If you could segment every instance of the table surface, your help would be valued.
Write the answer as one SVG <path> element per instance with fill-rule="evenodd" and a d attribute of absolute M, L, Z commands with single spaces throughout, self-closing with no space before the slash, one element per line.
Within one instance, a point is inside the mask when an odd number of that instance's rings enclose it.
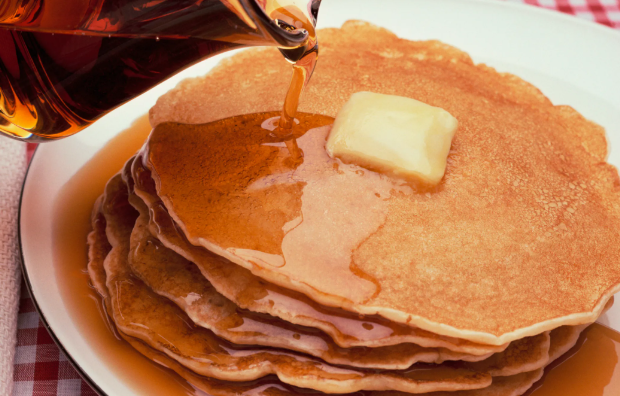
<path fill-rule="evenodd" d="M 24 285 L 22 285 L 22 291 L 18 321 L 17 347 L 15 358 L 14 387 L 13 396 L 50 396 L 54 395 L 71 396 L 93 396 L 97 395 L 80 376 L 67 359 L 54 343 L 44 326 Z M 570 14 L 614 28 L 620 29 L 620 0 L 497 0 L 529 4 Z M 27 154 L 32 155 L 35 145 L 29 145 Z"/>

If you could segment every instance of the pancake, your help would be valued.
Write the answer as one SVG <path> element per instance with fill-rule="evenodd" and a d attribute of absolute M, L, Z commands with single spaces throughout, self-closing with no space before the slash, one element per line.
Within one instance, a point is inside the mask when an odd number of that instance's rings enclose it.
<path fill-rule="evenodd" d="M 296 328 L 271 318 L 237 312 L 234 304 L 216 292 L 202 276 L 195 265 L 162 245 L 148 230 L 148 211 L 144 203 L 129 196 L 129 200 L 140 213 L 132 234 L 130 257 L 130 264 L 136 274 L 154 289 L 157 293 L 168 297 L 183 309 L 195 323 L 210 329 L 220 336 L 237 343 L 275 346 L 307 353 L 321 358 L 330 363 L 360 367 L 391 369 L 405 369 L 417 362 L 440 363 L 446 360 L 475 361 L 479 363 L 464 365 L 477 371 L 486 372 L 494 376 L 506 376 L 534 370 L 544 366 L 548 360 L 549 340 L 548 333 L 515 341 L 504 351 L 487 358 L 453 353 L 446 351 L 422 348 L 414 344 L 406 344 L 383 348 L 339 348 L 324 338 L 301 327 Z M 231 329 L 251 334 L 244 339 L 238 336 L 225 334 Z M 282 337 L 282 341 L 274 342 L 276 336 Z M 255 337 L 255 333 L 261 333 L 261 338 Z M 192 303 L 186 303 L 190 295 Z"/>
<path fill-rule="evenodd" d="M 511 376 L 525 372 L 534 371 L 547 365 L 550 358 L 550 336 L 548 331 L 535 336 L 526 337 L 512 342 L 506 350 L 500 353 L 492 355 L 491 357 L 482 361 L 471 363 L 466 363 L 462 366 L 478 371 L 489 373 L 494 377 L 507 376 Z"/>
<path fill-rule="evenodd" d="M 331 337 L 338 346 L 348 348 L 359 346 L 378 347 L 410 343 L 429 348 L 444 348 L 456 352 L 487 357 L 493 353 L 502 352 L 508 345 L 492 346 L 474 343 L 470 341 L 443 336 L 410 326 L 391 322 L 378 316 L 369 316 L 361 317 L 357 314 L 342 310 L 321 306 L 300 293 L 288 290 L 263 280 L 244 268 L 234 265 L 202 248 L 191 245 L 179 231 L 156 193 L 154 183 L 148 170 L 144 168 L 140 155 L 137 160 L 133 162 L 131 175 L 123 175 L 126 180 L 149 207 L 150 217 L 150 231 L 168 248 L 173 250 L 187 259 L 195 263 L 204 276 L 219 292 L 240 307 L 251 311 L 270 314 L 291 323 L 320 329 Z"/>
<path fill-rule="evenodd" d="M 496 346 L 566 325 L 592 323 L 620 285 L 620 183 L 616 169 L 605 162 L 607 151 L 604 130 L 566 106 L 554 106 L 539 90 L 518 78 L 472 62 L 467 54 L 439 42 L 416 42 L 400 39 L 386 30 L 361 22 L 348 22 L 341 28 L 319 31 L 323 48 L 321 60 L 299 110 L 333 117 L 352 93 L 362 90 L 408 97 L 445 109 L 459 120 L 443 181 L 433 192 L 421 193 L 380 174 L 329 159 L 321 146 L 330 126 L 297 132 L 304 157 L 301 163 L 287 163 L 284 144 L 260 132 L 260 125 L 249 125 L 251 117 L 238 116 L 231 121 L 198 126 L 175 123 L 205 123 L 234 115 L 279 109 L 288 74 L 276 50 L 248 50 L 226 60 L 205 77 L 187 81 L 160 98 L 150 114 L 154 131 L 147 144 L 147 164 L 167 210 L 192 244 L 206 248 L 274 284 L 303 293 L 319 303 L 367 315 L 378 314 L 394 322 L 409 324 L 435 333 Z"/>
<path fill-rule="evenodd" d="M 533 371 L 506 377 L 495 377 L 489 387 L 477 390 L 453 392 L 434 392 L 427 395 L 440 396 L 517 396 L 522 394 L 542 377 L 543 369 Z M 147 357 L 157 363 L 172 369 L 188 381 L 203 390 L 216 396 L 222 394 L 213 389 L 212 380 L 195 374 L 168 357 L 156 351 L 139 341 L 121 334 L 134 348 Z M 94 254 L 90 255 L 89 269 L 94 269 L 91 274 L 103 273 L 103 259 L 109 250 L 109 245 L 105 236 L 105 224 L 98 209 L 95 213 L 93 225 L 94 230 L 89 237 L 89 243 L 90 251 L 102 252 L 103 254 Z M 575 345 L 582 330 L 588 326 L 565 326 L 555 329 L 551 333 L 551 343 L 549 364 L 554 360 L 565 353 Z M 282 385 L 272 381 L 266 389 L 291 392 L 289 388 L 281 389 Z M 390 392 L 373 392 L 373 396 L 404 396 L 405 394 Z M 234 388 L 241 394 L 249 394 L 250 390 L 243 388 Z M 99 284 L 104 286 L 101 290 L 105 290 L 105 286 L 100 282 L 92 281 L 95 285 Z M 235 387 L 235 384 L 227 384 L 226 386 Z M 256 385 L 261 387 L 266 385 L 261 383 Z M 103 223 L 103 229 L 99 226 Z"/>
<path fill-rule="evenodd" d="M 173 301 L 198 325 L 209 329 L 219 336 L 236 344 L 269 346 L 297 351 L 318 357 L 329 363 L 356 367 L 393 370 L 406 369 L 418 362 L 431 363 L 441 363 L 447 360 L 476 361 L 485 359 L 491 355 L 470 355 L 439 348 L 425 348 L 411 343 L 385 347 L 373 348 L 364 347 L 342 348 L 336 345 L 331 338 L 320 331 L 290 324 L 267 315 L 238 310 L 236 305 L 217 292 L 203 276 L 194 264 L 161 244 L 148 230 L 149 215 L 147 206 L 134 195 L 129 200 L 140 213 L 132 232 L 129 256 L 129 264 L 135 274 L 155 292 Z"/>
<path fill-rule="evenodd" d="M 174 304 L 167 299 L 154 293 L 132 273 L 128 265 L 129 240 L 137 214 L 128 201 L 127 188 L 120 175 L 115 175 L 106 186 L 102 208 L 106 223 L 106 234 L 112 248 L 104 261 L 107 291 L 112 318 L 118 330 L 126 335 L 136 338 L 200 375 L 228 381 L 249 381 L 275 373 L 283 383 L 330 393 L 344 393 L 362 390 L 395 390 L 412 393 L 446 390 L 475 389 L 487 386 L 491 383 L 490 375 L 448 365 L 416 365 L 404 371 L 366 371 L 332 366 L 318 360 L 280 350 L 254 347 L 240 347 L 220 339 L 208 330 L 197 326 Z"/>
<path fill-rule="evenodd" d="M 156 285 L 156 292 L 171 299 L 185 311 L 196 324 L 210 329 L 218 335 L 236 343 L 274 346 L 307 353 L 321 358 L 329 363 L 378 369 L 406 369 L 418 362 L 440 363 L 446 360 L 459 360 L 458 366 L 489 374 L 493 376 L 509 376 L 543 367 L 549 359 L 549 334 L 545 333 L 512 342 L 505 351 L 486 357 L 465 355 L 439 349 L 422 348 L 414 344 L 403 344 L 392 347 L 374 348 L 339 348 L 316 332 L 310 332 L 301 327 L 295 327 L 272 318 L 238 312 L 234 304 L 216 292 L 201 275 L 195 265 L 165 247 L 147 231 L 148 215 L 143 207 L 132 234 L 132 248 L 129 255 L 132 268 L 138 268 L 136 274 L 149 285 Z M 230 334 L 236 331 L 245 335 Z M 191 306 L 186 302 L 192 300 Z"/>
<path fill-rule="evenodd" d="M 448 367 L 474 368 L 473 372 L 482 372 L 497 376 L 504 376 L 532 370 L 543 366 L 548 359 L 549 337 L 547 332 L 537 336 L 527 338 L 513 342 L 505 351 L 494 355 L 486 360 L 474 363 L 464 362 L 456 362 Z M 172 261 L 182 257 L 160 245 L 156 239 L 143 240 L 141 235 L 146 229 L 146 214 L 143 210 L 137 218 L 132 234 L 134 249 L 129 249 L 129 261 L 135 260 L 142 263 L 136 263 L 144 270 L 142 274 L 149 270 L 145 267 L 145 254 L 149 254 L 151 259 L 156 261 L 151 266 L 159 267 L 170 265 Z M 168 273 L 160 273 L 148 276 L 153 282 L 157 282 L 161 287 L 162 283 L 156 280 L 157 276 L 161 279 L 167 278 L 169 283 L 183 290 L 176 296 L 176 300 L 192 298 L 203 293 L 188 286 L 195 285 L 195 281 L 190 274 Z M 367 349 L 347 351 L 341 348 L 338 352 L 343 355 L 340 359 L 349 360 L 340 364 L 355 365 L 354 358 L 367 359 L 373 356 L 374 350 L 386 362 L 389 357 L 388 353 L 383 356 L 381 349 Z M 124 206 L 132 197 L 127 195 L 127 187 L 121 180 L 115 188 L 113 179 L 111 184 L 110 199 L 116 205 Z M 222 296 L 213 295 L 205 299 L 211 301 L 213 306 L 223 307 L 226 303 Z M 204 320 L 212 320 L 211 316 L 221 316 L 222 312 L 214 313 L 214 307 L 208 305 L 205 310 Z M 408 345 L 399 345 L 403 351 L 408 352 Z M 124 320 L 129 321 L 128 315 L 123 313 Z M 273 333 L 277 334 L 279 330 L 272 328 Z M 229 312 L 234 310 L 234 306 L 229 307 Z M 372 367 L 369 361 L 364 366 Z M 122 196 L 122 201 L 118 201 L 118 195 Z M 141 245 L 146 249 L 135 249 Z M 140 207 L 140 201 L 133 204 Z M 109 276 L 115 276 L 111 270 Z M 266 327 L 268 319 L 263 322 Z M 170 342 L 171 336 L 165 338 Z M 114 189 L 120 187 L 120 192 Z M 155 311 L 149 308 L 147 312 Z M 411 348 L 418 347 L 411 344 Z M 130 267 L 125 263 L 127 270 Z M 406 369 L 412 365 L 406 365 Z M 199 272 L 195 274 L 200 276 Z M 439 368 L 442 366 L 433 366 Z"/>

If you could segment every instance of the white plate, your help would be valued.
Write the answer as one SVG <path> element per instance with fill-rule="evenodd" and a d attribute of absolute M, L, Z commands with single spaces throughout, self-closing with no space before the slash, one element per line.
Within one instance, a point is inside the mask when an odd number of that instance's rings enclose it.
<path fill-rule="evenodd" d="M 536 85 L 556 104 L 568 104 L 607 129 L 612 149 L 609 161 L 616 166 L 620 165 L 620 71 L 620 34 L 610 29 L 572 17 L 534 7 L 493 0 L 378 0 L 374 1 L 346 0 L 324 1 L 320 12 L 319 27 L 338 27 L 347 19 L 362 19 L 388 28 L 402 37 L 415 40 L 438 39 L 456 46 L 472 55 L 475 60 L 518 75 Z M 75 364 L 107 395 L 129 395 L 138 391 L 129 376 L 119 377 L 77 328 L 76 323 L 60 292 L 52 258 L 52 211 L 54 200 L 63 185 L 109 140 L 132 123 L 138 115 L 145 114 L 159 96 L 176 85 L 181 79 L 204 74 L 225 56 L 230 56 L 225 54 L 196 65 L 113 112 L 79 134 L 61 141 L 40 146 L 30 167 L 24 186 L 20 215 L 21 239 L 24 267 L 33 296 L 55 337 Z M 620 303 L 600 321 L 620 331 Z"/>

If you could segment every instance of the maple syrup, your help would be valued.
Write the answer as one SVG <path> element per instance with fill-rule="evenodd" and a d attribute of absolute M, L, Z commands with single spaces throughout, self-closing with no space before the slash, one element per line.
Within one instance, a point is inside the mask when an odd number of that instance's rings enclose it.
<path fill-rule="evenodd" d="M 9 0 L 0 4 L 0 132 L 12 137 L 37 141 L 56 139 L 74 134 L 89 125 L 107 112 L 146 91 L 191 64 L 230 49 L 246 46 L 278 46 L 289 61 L 296 62 L 308 54 L 316 54 L 316 37 L 312 34 L 309 41 L 305 28 L 313 32 L 320 0 L 297 6 L 295 0 L 191 0 L 176 2 L 133 0 L 91 2 L 84 0 Z M 305 72 L 308 79 L 314 66 L 313 62 L 303 61 L 310 72 Z"/>
<path fill-rule="evenodd" d="M 308 83 L 315 68 L 318 57 L 318 42 L 315 29 L 316 18 L 306 13 L 295 13 L 295 8 L 281 8 L 277 12 L 281 13 L 297 24 L 296 28 L 300 28 L 308 32 L 308 40 L 303 55 L 293 63 L 293 72 L 291 81 L 286 95 L 281 114 L 275 134 L 280 137 L 290 137 L 284 141 L 292 158 L 299 161 L 304 153 L 299 149 L 296 138 L 292 137 L 295 121 L 295 116 L 299 105 L 299 101 L 304 88 Z"/>
<path fill-rule="evenodd" d="M 359 268 L 353 253 L 366 237 L 384 222 L 393 197 L 413 194 L 412 188 L 404 182 L 339 161 L 328 156 L 324 148 L 333 118 L 302 113 L 298 115 L 300 133 L 292 134 L 304 154 L 303 160 L 291 157 L 282 144 L 285 138 L 261 129 L 262 119 L 253 114 L 238 116 L 201 125 L 166 123 L 159 124 L 151 135 L 146 154 L 152 174 L 158 184 L 158 193 L 175 207 L 173 214 L 192 244 L 200 245 L 197 235 L 214 248 L 208 248 L 242 266 L 247 261 L 260 268 L 276 269 L 285 277 L 304 280 L 300 284 L 318 290 L 323 286 L 341 290 L 341 299 L 349 301 L 366 301 L 377 296 L 382 285 L 371 275 Z M 345 235 L 338 232 L 351 223 L 339 213 L 356 213 L 355 227 Z M 172 154 L 192 151 L 192 157 Z M 338 275 L 326 278 L 324 274 L 330 272 Z M 265 275 L 266 280 L 278 283 Z M 204 150 L 191 150 L 202 146 Z"/>
<path fill-rule="evenodd" d="M 586 329 L 581 335 L 577 345 L 547 368 L 543 377 L 525 396 L 614 396 L 620 394 L 620 333 L 600 324 L 596 323 Z"/>

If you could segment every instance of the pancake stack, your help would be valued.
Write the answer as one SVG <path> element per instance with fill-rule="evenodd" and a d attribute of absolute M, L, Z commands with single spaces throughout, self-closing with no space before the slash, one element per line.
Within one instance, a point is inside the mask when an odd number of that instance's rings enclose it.
<path fill-rule="evenodd" d="M 605 132 L 568 107 L 553 106 L 537 89 L 517 78 L 474 63 L 466 54 L 439 42 L 410 42 L 364 22 L 348 22 L 342 28 L 319 31 L 323 54 L 303 101 L 295 134 L 304 159 L 291 159 L 285 144 L 268 129 L 286 90 L 286 68 L 274 50 L 251 50 L 232 57 L 203 78 L 186 81 L 160 99 L 150 114 L 154 130 L 143 148 L 109 183 L 94 209 L 89 244 L 89 274 L 120 336 L 146 357 L 169 368 L 209 394 L 390 393 L 520 396 L 542 377 L 544 368 L 575 346 L 581 332 L 609 306 L 620 283 L 620 182 L 616 169 L 606 163 Z M 446 109 L 459 120 L 444 180 L 434 191 L 420 191 L 405 182 L 330 158 L 323 148 L 335 114 L 352 93 L 363 90 L 409 97 Z"/>

